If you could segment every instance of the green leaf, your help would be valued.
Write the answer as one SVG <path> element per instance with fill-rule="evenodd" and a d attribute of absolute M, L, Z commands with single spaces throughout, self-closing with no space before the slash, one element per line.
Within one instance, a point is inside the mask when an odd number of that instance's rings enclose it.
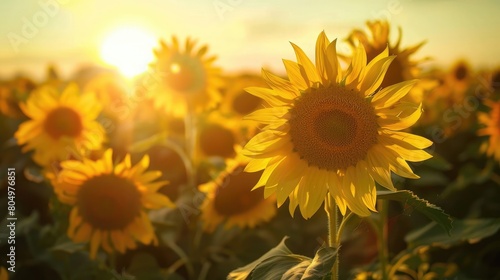
<path fill-rule="evenodd" d="M 336 248 L 328 247 L 323 247 L 319 249 L 311 263 L 304 272 L 303 276 L 302 276 L 301 280 L 306 280 L 321 279 L 330 273 L 335 261 L 336 261 L 338 251 Z"/>
<path fill-rule="evenodd" d="M 453 228 L 451 236 L 446 235 L 439 228 L 437 224 L 433 222 L 422 228 L 411 232 L 405 237 L 405 241 L 409 244 L 410 247 L 417 247 L 423 245 L 439 246 L 445 248 L 465 242 L 474 243 L 479 241 L 496 233 L 500 228 L 500 218 L 495 219 L 477 219 L 455 220 L 453 224 Z"/>
<path fill-rule="evenodd" d="M 256 266 L 265 260 L 274 256 L 281 256 L 293 254 L 285 244 L 285 240 L 289 237 L 284 237 L 280 243 L 274 248 L 269 251 L 253 262 L 247 265 L 237 269 L 231 272 L 230 273 L 227 278 L 229 280 L 245 280 Z"/>
<path fill-rule="evenodd" d="M 298 280 L 320 280 L 329 275 L 337 256 L 337 249 L 323 246 L 317 252 L 314 259 L 305 256 L 294 254 L 286 247 L 285 242 L 286 238 L 284 238 L 279 245 L 271 250 L 255 261 L 248 265 L 238 269 L 230 273 L 227 279 L 243 280 L 250 279 L 254 280 L 263 279 Z"/>
<path fill-rule="evenodd" d="M 388 191 L 377 191 L 377 198 L 382 199 L 394 200 L 399 201 L 407 205 L 412 207 L 426 216 L 441 226 L 449 235 L 452 228 L 452 221 L 451 217 L 442 210 L 442 209 L 415 195 L 410 191 L 406 190 L 394 191 L 396 192 Z"/>
<path fill-rule="evenodd" d="M 252 280 L 267 279 L 280 279 L 287 280 L 296 279 L 300 279 L 302 278 L 297 278 L 297 274 L 300 277 L 310 264 L 312 260 L 310 258 L 300 255 L 290 254 L 292 255 L 274 256 L 269 258 L 263 261 L 257 265 L 250 275 Z"/>

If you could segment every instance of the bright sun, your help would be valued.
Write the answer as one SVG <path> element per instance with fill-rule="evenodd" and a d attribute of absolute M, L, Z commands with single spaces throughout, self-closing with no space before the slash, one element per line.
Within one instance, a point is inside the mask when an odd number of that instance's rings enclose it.
<path fill-rule="evenodd" d="M 104 61 L 116 67 L 127 77 L 132 77 L 146 71 L 149 63 L 153 60 L 153 49 L 156 44 L 156 40 L 155 36 L 142 29 L 135 27 L 122 27 L 122 28 L 115 30 L 109 35 L 105 39 L 101 47 L 101 56 Z"/>

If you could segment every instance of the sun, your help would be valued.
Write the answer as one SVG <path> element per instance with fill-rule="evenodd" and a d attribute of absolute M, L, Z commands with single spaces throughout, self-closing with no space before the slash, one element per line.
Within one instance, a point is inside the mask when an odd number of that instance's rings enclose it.
<path fill-rule="evenodd" d="M 123 75 L 130 78 L 146 71 L 149 63 L 153 60 L 154 56 L 152 51 L 156 43 L 156 39 L 154 35 L 138 27 L 122 27 L 113 31 L 107 36 L 102 45 L 100 54 L 104 61 L 118 68 Z"/>

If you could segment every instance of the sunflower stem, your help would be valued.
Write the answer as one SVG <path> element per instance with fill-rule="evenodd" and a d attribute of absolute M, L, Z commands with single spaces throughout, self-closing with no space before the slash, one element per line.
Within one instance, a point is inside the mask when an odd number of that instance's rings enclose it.
<path fill-rule="evenodd" d="M 327 214 L 328 218 L 328 246 L 333 247 L 337 249 L 337 256 L 331 271 L 331 280 L 339 280 L 339 248 L 340 240 L 338 237 L 339 233 L 338 216 L 337 206 L 334 200 L 329 194 L 325 200 L 325 210 Z"/>
<path fill-rule="evenodd" d="M 196 168 L 194 163 L 195 161 L 195 152 L 197 135 L 197 129 L 195 115 L 190 105 L 184 118 L 185 130 L 185 149 L 187 156 L 190 160 L 188 169 L 189 169 L 188 183 L 190 188 L 196 188 Z"/>
<path fill-rule="evenodd" d="M 377 230 L 378 243 L 378 247 L 379 259 L 381 271 L 382 279 L 387 280 L 389 279 L 388 274 L 389 267 L 388 266 L 388 248 L 387 244 L 388 236 L 388 226 L 387 222 L 388 210 L 388 200 L 378 200 L 378 209 L 380 217 L 379 224 L 375 226 L 375 230 Z"/>

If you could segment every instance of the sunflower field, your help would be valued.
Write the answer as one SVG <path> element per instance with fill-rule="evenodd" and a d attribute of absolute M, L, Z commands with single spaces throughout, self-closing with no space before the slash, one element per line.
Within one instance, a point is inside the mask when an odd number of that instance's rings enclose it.
<path fill-rule="evenodd" d="M 147 69 L 131 75 L 120 64 L 129 58 L 120 56 L 115 67 L 84 67 L 71 74 L 60 70 L 57 60 L 47 66 L 41 79 L 24 74 L 0 78 L 0 280 L 38 279 L 57 280 L 118 279 L 231 280 L 412 279 L 500 279 L 500 67 L 477 67 L 466 56 L 444 66 L 432 65 L 433 57 L 419 55 L 428 43 L 423 35 L 417 44 L 409 44 L 402 38 L 406 30 L 385 19 L 368 19 L 347 33 L 316 30 L 314 40 L 300 46 L 290 37 L 292 58 L 271 57 L 284 65 L 278 70 L 265 67 L 239 71 L 227 70 L 218 63 L 225 54 L 187 33 L 155 39 Z M 118 47 L 107 54 L 111 57 L 120 51 Z M 124 33 L 124 37 L 132 37 L 133 29 Z"/>

